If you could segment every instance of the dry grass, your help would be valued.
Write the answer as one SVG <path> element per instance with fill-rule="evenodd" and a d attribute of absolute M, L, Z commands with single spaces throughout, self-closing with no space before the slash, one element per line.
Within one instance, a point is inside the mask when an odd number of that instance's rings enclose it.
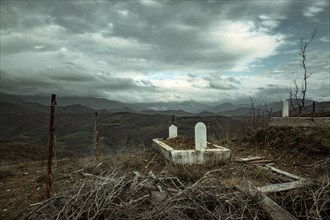
<path fill-rule="evenodd" d="M 274 193 L 272 196 L 273 199 L 292 213 L 299 219 L 330 219 L 330 177 L 325 177 L 313 181 L 309 185 L 286 192 Z"/>
<path fill-rule="evenodd" d="M 10 175 L 2 180 L 1 191 L 11 189 L 10 192 L 3 193 L 0 201 L 1 211 L 5 208 L 9 210 L 1 217 L 8 219 L 139 219 L 269 219 L 262 209 L 257 199 L 236 190 L 235 186 L 243 180 L 248 180 L 256 186 L 260 186 L 290 181 L 284 177 L 280 177 L 271 172 L 258 169 L 253 165 L 233 162 L 185 166 L 167 164 L 159 155 L 152 151 L 134 152 L 125 151 L 117 155 L 97 161 L 92 158 L 85 158 L 55 161 L 54 166 L 54 175 L 53 198 L 45 200 L 43 185 L 45 177 L 45 162 L 39 162 L 5 167 L 15 172 L 14 176 Z M 329 218 L 329 178 L 322 181 L 319 180 L 314 184 L 290 192 L 273 194 L 272 198 L 296 217 L 308 219 Z M 328 165 L 329 159 L 310 165 L 317 170 Z"/>
<path fill-rule="evenodd" d="M 238 192 L 232 188 L 227 187 L 218 179 L 208 175 L 210 172 L 191 185 L 186 185 L 181 182 L 179 178 L 163 173 L 157 176 L 150 172 L 146 175 L 142 175 L 138 172 L 132 172 L 121 176 L 119 170 L 115 169 L 104 176 L 91 176 L 90 180 L 80 182 L 71 189 L 43 202 L 28 214 L 23 217 L 23 219 L 105 219 L 109 218 L 114 219 L 223 219 L 227 218 L 232 219 L 263 219 L 267 215 L 260 209 L 258 201 L 253 198 Z"/>
<path fill-rule="evenodd" d="M 221 168 L 208 171 L 199 179 L 193 183 L 185 183 L 179 177 L 171 175 L 167 170 L 156 175 L 151 171 L 145 174 L 136 171 L 122 174 L 119 168 L 113 170 L 105 175 L 89 175 L 88 179 L 79 182 L 69 189 L 39 204 L 32 210 L 24 215 L 22 219 L 268 219 L 267 215 L 262 209 L 260 203 L 256 198 L 237 191 L 235 187 L 229 186 L 216 174 L 224 170 Z M 274 200 L 296 217 L 300 219 L 328 219 L 330 208 L 330 179 L 323 178 L 300 189 L 270 195 Z"/>

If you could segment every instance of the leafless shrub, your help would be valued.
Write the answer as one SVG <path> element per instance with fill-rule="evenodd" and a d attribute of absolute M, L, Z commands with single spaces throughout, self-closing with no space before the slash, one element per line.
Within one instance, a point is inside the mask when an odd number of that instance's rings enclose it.
<path fill-rule="evenodd" d="M 262 208 L 258 199 L 247 194 L 237 191 L 235 187 L 242 180 L 248 180 L 258 185 L 264 185 L 270 183 L 287 182 L 287 179 L 280 178 L 271 172 L 265 173 L 247 164 L 230 163 L 210 165 L 176 166 L 168 164 L 162 164 L 158 169 L 152 169 L 154 173 L 150 171 L 150 162 L 159 165 L 159 161 L 155 153 L 151 151 L 147 161 L 144 157 L 138 155 L 124 156 L 117 162 L 112 162 L 105 160 L 100 163 L 95 161 L 94 166 L 85 162 L 86 167 L 72 172 L 73 177 L 78 178 L 74 186 L 61 193 L 55 195 L 51 198 L 40 203 L 30 205 L 30 211 L 23 210 L 12 219 L 16 219 L 24 213 L 23 219 L 265 219 L 269 218 Z M 329 218 L 329 177 L 300 189 L 282 193 L 271 194 L 272 199 L 297 218 L 312 219 Z M 317 169 L 324 164 L 317 163 L 312 165 Z M 109 167 L 113 167 L 110 172 L 104 173 Z M 134 161 L 139 163 L 126 163 L 126 161 Z"/>
<path fill-rule="evenodd" d="M 220 140 L 221 144 L 228 144 L 233 139 L 244 137 L 253 133 L 259 130 L 267 128 L 270 120 L 273 114 L 272 110 L 266 103 L 261 100 L 257 100 L 250 97 L 251 106 L 250 107 L 249 114 L 244 116 L 237 116 L 230 119 L 231 120 L 226 120 L 220 124 L 216 124 L 215 129 L 216 137 L 213 139 Z"/>
<path fill-rule="evenodd" d="M 150 172 L 144 176 L 135 171 L 125 175 L 119 175 L 115 169 L 113 171 L 104 176 L 89 176 L 91 179 L 81 182 L 71 189 L 61 194 L 55 196 L 38 205 L 34 210 L 24 216 L 24 219 L 105 219 L 109 218 L 114 219 L 223 219 L 227 218 L 232 219 L 254 219 L 265 218 L 266 214 L 259 208 L 259 202 L 253 198 L 238 192 L 233 188 L 229 188 L 222 184 L 220 180 L 212 177 L 211 173 L 216 171 L 209 171 L 200 179 L 191 185 L 186 185 L 179 179 L 164 172 L 157 176 Z"/>
<path fill-rule="evenodd" d="M 301 219 L 330 219 L 330 178 L 326 177 L 318 180 L 315 180 L 308 185 L 288 192 L 284 192 L 275 194 L 273 196 L 275 200 L 298 218 Z"/>
<path fill-rule="evenodd" d="M 248 126 L 250 132 L 254 132 L 257 130 L 262 129 L 268 127 L 269 121 L 272 115 L 272 109 L 267 107 L 268 106 L 264 103 L 258 102 L 251 97 L 250 98 L 251 105 L 250 110 L 250 116 Z"/>

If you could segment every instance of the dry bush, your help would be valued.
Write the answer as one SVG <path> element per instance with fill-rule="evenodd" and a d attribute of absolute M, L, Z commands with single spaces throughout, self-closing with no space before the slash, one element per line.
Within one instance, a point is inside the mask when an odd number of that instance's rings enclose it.
<path fill-rule="evenodd" d="M 330 219 L 330 178 L 326 177 L 318 180 L 315 180 L 308 185 L 297 189 L 286 192 L 277 193 L 272 196 L 275 200 L 298 218 L 301 219 Z"/>
<path fill-rule="evenodd" d="M 89 180 L 80 182 L 71 189 L 43 202 L 28 214 L 23 217 L 25 219 L 113 219 L 223 219 L 227 218 L 232 219 L 265 219 L 267 216 L 259 206 L 259 202 L 253 198 L 239 192 L 222 184 L 219 179 L 213 178 L 210 171 L 192 185 L 185 184 L 179 179 L 164 172 L 156 176 L 151 172 L 143 176 L 137 171 L 122 175 L 116 169 L 104 176 L 98 176 L 92 175 Z"/>
<path fill-rule="evenodd" d="M 260 130 L 266 129 L 268 127 L 269 123 L 269 117 L 265 115 L 257 115 L 253 117 L 251 117 L 245 116 L 232 118 L 229 120 L 225 121 L 221 124 L 218 123 L 215 127 L 215 132 L 214 138 L 213 136 L 214 141 L 218 141 L 220 145 L 225 145 L 230 144 L 230 143 L 233 139 L 237 139 L 245 137 L 254 133 Z"/>
<path fill-rule="evenodd" d="M 64 187 L 50 199 L 33 205 L 28 210 L 23 210 L 12 217 L 17 220 L 19 215 L 23 219 L 268 219 L 268 215 L 262 209 L 259 200 L 235 189 L 235 185 L 244 180 L 249 180 L 256 186 L 266 185 L 272 183 L 287 182 L 286 178 L 281 178 L 270 172 L 264 172 L 248 164 L 232 163 L 197 165 L 186 166 L 166 164 L 160 156 L 151 150 L 145 152 L 123 153 L 112 158 L 104 158 L 99 161 L 85 159 L 74 162 L 80 164 L 79 169 L 65 169 L 68 175 L 75 179 L 75 184 L 63 192 Z M 271 195 L 274 200 L 296 217 L 308 219 L 327 219 L 329 215 L 329 180 L 313 184 L 299 190 L 295 190 L 284 193 L 278 193 Z M 328 159 L 325 165 L 319 163 L 312 165 L 317 169 L 328 164 Z M 63 160 L 60 165 L 64 165 L 69 161 Z M 104 170 L 111 171 L 105 173 Z"/>
<path fill-rule="evenodd" d="M 329 156 L 330 150 L 330 134 L 328 129 L 303 128 L 283 127 L 270 127 L 266 129 L 260 130 L 249 136 L 243 139 L 242 141 L 257 146 L 261 148 L 265 148 L 272 149 L 270 148 L 285 150 L 290 150 L 294 153 L 304 153 L 307 155 L 316 156 Z"/>
<path fill-rule="evenodd" d="M 178 164 L 174 164 L 168 163 L 166 167 L 167 171 L 168 172 L 172 175 L 180 178 L 180 180 L 189 185 L 194 183 L 203 177 L 207 172 L 211 170 L 215 170 L 218 166 L 222 168 L 217 170 L 221 170 L 221 172 L 223 172 L 227 171 L 226 167 L 225 166 L 226 162 L 220 161 L 217 162 L 212 162 L 204 164 L 193 164 L 189 165 L 185 164 L 186 165 Z M 230 177 L 232 175 L 231 171 L 230 173 Z"/>

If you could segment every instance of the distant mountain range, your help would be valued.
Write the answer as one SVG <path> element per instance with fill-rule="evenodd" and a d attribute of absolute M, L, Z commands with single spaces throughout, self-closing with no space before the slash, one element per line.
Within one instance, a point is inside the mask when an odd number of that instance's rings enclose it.
<path fill-rule="evenodd" d="M 98 110 L 105 109 L 109 110 L 114 109 L 119 109 L 123 108 L 128 107 L 129 104 L 122 103 L 117 101 L 113 101 L 106 99 L 102 98 L 82 97 L 61 97 L 57 96 L 57 104 L 61 106 L 65 106 L 80 105 L 87 106 L 93 109 Z M 1 94 L 1 102 L 16 103 L 28 102 L 29 103 L 37 103 L 45 106 L 49 106 L 50 102 L 50 98 L 49 97 L 39 96 L 26 96 L 10 95 L 2 93 Z"/>
<path fill-rule="evenodd" d="M 248 116 L 251 112 L 251 104 L 235 104 L 226 102 L 221 104 L 214 103 L 208 104 L 200 103 L 195 101 L 173 102 L 140 103 L 124 103 L 103 98 L 83 97 L 57 97 L 57 112 L 61 113 L 86 113 L 101 112 L 105 113 L 124 112 L 129 112 L 150 115 L 160 114 L 165 115 L 188 116 L 212 116 L 216 115 L 231 116 Z M 15 112 L 25 113 L 40 112 L 49 112 L 50 97 L 38 96 L 30 96 L 12 95 L 0 93 L 1 111 L 6 113 Z M 269 112 L 280 112 L 282 107 L 282 102 L 274 102 L 257 106 L 254 109 L 263 110 Z M 317 111 L 330 111 L 330 104 L 324 103 L 317 103 Z M 306 100 L 307 109 L 311 110 L 313 101 L 314 100 Z"/>

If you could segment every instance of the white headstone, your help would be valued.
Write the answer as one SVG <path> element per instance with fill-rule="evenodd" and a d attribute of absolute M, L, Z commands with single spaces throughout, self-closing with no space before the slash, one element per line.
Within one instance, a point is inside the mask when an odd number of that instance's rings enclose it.
<path fill-rule="evenodd" d="M 283 100 L 282 115 L 282 117 L 288 117 L 289 115 L 289 105 L 288 100 Z"/>
<path fill-rule="evenodd" d="M 171 125 L 169 128 L 169 138 L 176 138 L 177 136 L 177 127 L 175 125 Z"/>
<path fill-rule="evenodd" d="M 198 151 L 205 151 L 205 149 L 207 146 L 207 132 L 205 124 L 201 122 L 198 122 L 195 126 L 195 149 Z"/>

